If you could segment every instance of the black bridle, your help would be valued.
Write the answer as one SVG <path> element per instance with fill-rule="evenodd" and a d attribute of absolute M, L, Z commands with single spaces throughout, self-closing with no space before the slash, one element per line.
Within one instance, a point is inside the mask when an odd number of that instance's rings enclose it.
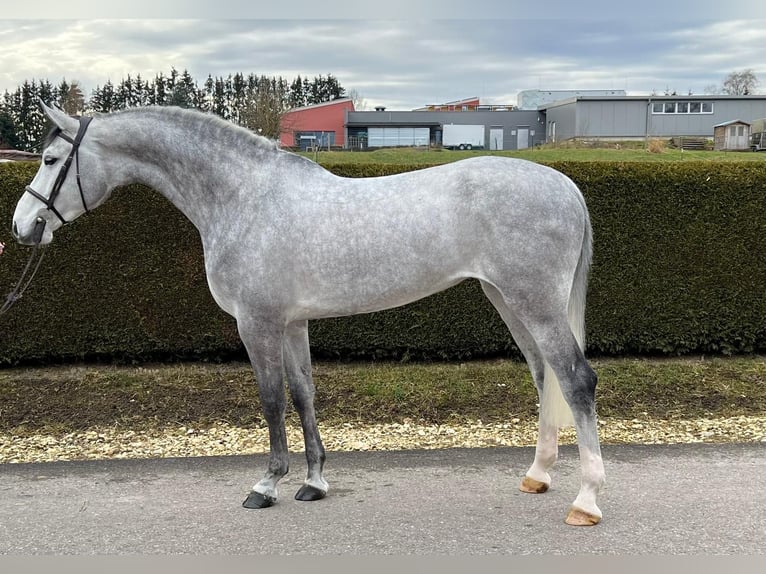
<path fill-rule="evenodd" d="M 55 202 L 66 179 L 73 159 L 74 159 L 76 168 L 76 179 L 83 207 L 86 213 L 89 213 L 81 183 L 79 164 L 79 147 L 89 124 L 92 118 L 84 116 L 79 118 L 79 128 L 74 140 L 58 129 L 55 133 L 54 137 L 59 137 L 72 144 L 72 147 L 69 154 L 61 168 L 55 181 L 50 194 L 47 198 L 35 190 L 30 186 L 26 186 L 25 191 L 40 201 L 64 224 L 69 224 L 55 207 Z"/>
<path fill-rule="evenodd" d="M 76 166 L 76 179 L 81 199 L 85 212 L 89 213 L 81 183 L 79 164 L 79 147 L 92 117 L 79 117 L 79 130 L 74 139 L 63 133 L 60 128 L 56 128 L 53 137 L 60 137 L 72 144 L 72 148 L 67 158 L 61 168 L 55 181 L 50 194 L 47 198 L 35 190 L 30 185 L 26 186 L 25 191 L 40 201 L 64 224 L 68 223 L 55 207 L 55 201 L 68 174 L 73 158 Z M 25 267 L 20 278 L 12 292 L 8 295 L 6 300 L 0 308 L 0 315 L 4 315 L 16 301 L 20 299 L 32 280 L 40 266 L 43 256 L 43 251 L 39 251 L 41 238 L 45 228 L 45 219 L 38 216 L 33 233 L 34 246 L 30 258 Z M 39 257 L 34 261 L 39 252 Z"/>

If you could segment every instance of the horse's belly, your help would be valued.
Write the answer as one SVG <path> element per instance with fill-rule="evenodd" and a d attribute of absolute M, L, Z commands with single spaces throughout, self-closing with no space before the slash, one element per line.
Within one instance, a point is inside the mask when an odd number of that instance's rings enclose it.
<path fill-rule="evenodd" d="M 468 275 L 454 275 L 429 282 L 410 284 L 394 283 L 370 283 L 350 285 L 330 292 L 319 289 L 297 299 L 290 315 L 292 320 L 301 320 L 345 316 L 384 310 L 408 304 L 451 287 L 465 279 Z"/>

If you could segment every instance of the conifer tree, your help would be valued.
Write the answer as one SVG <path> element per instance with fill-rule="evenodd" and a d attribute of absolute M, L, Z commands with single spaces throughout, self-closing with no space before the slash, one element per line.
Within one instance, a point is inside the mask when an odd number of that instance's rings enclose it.
<path fill-rule="evenodd" d="M 345 91 L 333 75 L 318 75 L 311 81 L 306 77 L 299 76 L 290 81 L 280 77 L 238 73 L 216 78 L 209 74 L 201 89 L 187 69 L 180 72 L 172 66 L 169 74 L 158 73 L 151 81 L 145 80 L 139 74 L 133 77 L 129 74 L 115 85 L 110 79 L 92 90 L 90 98 L 86 100 L 78 81 L 64 79 L 55 87 L 47 80 L 26 80 L 13 92 L 6 91 L 0 100 L 0 110 L 4 142 L 14 141 L 19 149 L 32 152 L 38 149 L 47 128 L 46 121 L 37 104 L 38 96 L 48 103 L 57 102 L 69 115 L 79 115 L 85 112 L 106 113 L 130 107 L 153 105 L 174 105 L 200 109 L 247 127 L 272 138 L 278 138 L 281 118 L 287 109 L 325 102 L 345 95 Z M 9 130 L 14 130 L 15 140 L 11 136 Z"/>

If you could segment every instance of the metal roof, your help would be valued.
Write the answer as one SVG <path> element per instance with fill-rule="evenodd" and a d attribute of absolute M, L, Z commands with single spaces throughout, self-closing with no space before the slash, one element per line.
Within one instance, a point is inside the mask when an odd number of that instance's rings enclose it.
<path fill-rule="evenodd" d="M 660 95 L 604 96 L 578 96 L 541 105 L 536 109 L 543 112 L 547 109 L 575 103 L 579 101 L 644 101 L 648 102 L 673 101 L 709 101 L 732 100 L 757 100 L 766 101 L 766 95 L 727 95 L 723 94 L 715 95 L 699 95 L 695 94 L 677 95 L 665 95 Z"/>
<path fill-rule="evenodd" d="M 731 125 L 736 124 L 741 124 L 749 126 L 751 125 L 750 122 L 743 121 L 743 120 L 738 119 L 736 120 L 732 120 L 717 124 L 713 127 L 722 127 Z"/>

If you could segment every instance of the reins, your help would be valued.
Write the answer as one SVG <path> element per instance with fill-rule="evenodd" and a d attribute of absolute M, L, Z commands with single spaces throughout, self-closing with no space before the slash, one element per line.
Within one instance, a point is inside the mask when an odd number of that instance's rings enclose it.
<path fill-rule="evenodd" d="M 24 292 L 30 284 L 40 266 L 44 255 L 44 251 L 40 249 L 40 245 L 39 241 L 45 226 L 44 220 L 38 219 L 35 229 L 35 235 L 37 239 L 32 249 L 32 252 L 19 280 L 11 293 L 7 296 L 6 300 L 0 309 L 0 316 L 6 313 L 13 305 L 17 301 L 21 298 Z M 34 261 L 37 256 L 37 262 Z"/>

